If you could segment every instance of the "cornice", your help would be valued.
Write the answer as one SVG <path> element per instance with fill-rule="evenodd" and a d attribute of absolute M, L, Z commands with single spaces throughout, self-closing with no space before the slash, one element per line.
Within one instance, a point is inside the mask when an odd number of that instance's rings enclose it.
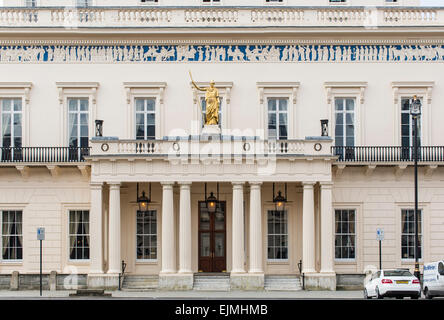
<path fill-rule="evenodd" d="M 380 44 L 395 45 L 424 44 L 422 45 L 444 44 L 444 38 L 438 39 L 360 39 L 356 38 L 346 39 L 327 39 L 322 39 L 234 39 L 172 39 L 150 40 L 105 40 L 101 39 L 93 40 L 42 39 L 10 40 L 0 40 L 0 45 L 262 45 L 295 45 L 299 44 L 303 45 L 318 44 L 333 45 L 337 44 L 374 45 Z"/>

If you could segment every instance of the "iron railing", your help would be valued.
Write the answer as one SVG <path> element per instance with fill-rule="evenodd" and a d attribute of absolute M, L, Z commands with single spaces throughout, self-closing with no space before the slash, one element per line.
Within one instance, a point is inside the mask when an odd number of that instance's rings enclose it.
<path fill-rule="evenodd" d="M 80 162 L 85 161 L 84 157 L 90 155 L 90 147 L 0 147 L 0 162 L 8 162 L 47 163 L 57 163 Z"/>
<path fill-rule="evenodd" d="M 351 147 L 345 146 L 332 146 L 332 154 L 339 156 L 337 161 L 342 162 L 410 162 L 414 161 L 414 147 L 392 146 L 357 146 Z M 422 146 L 418 148 L 418 162 L 444 162 L 444 146 Z"/>

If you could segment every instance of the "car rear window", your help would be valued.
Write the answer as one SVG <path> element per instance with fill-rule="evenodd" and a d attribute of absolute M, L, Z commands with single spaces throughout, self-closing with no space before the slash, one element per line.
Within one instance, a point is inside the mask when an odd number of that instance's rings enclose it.
<path fill-rule="evenodd" d="M 412 275 L 409 271 L 405 270 L 390 270 L 388 271 L 384 271 L 384 276 L 412 276 Z"/>

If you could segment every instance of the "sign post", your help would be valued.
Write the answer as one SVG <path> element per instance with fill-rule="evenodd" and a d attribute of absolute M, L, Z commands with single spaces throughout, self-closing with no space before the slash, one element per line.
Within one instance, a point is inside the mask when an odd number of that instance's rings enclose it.
<path fill-rule="evenodd" d="M 37 240 L 41 241 L 40 242 L 40 296 L 42 296 L 42 241 L 45 240 L 45 228 L 41 227 L 40 227 L 38 228 L 37 229 Z"/>
<path fill-rule="evenodd" d="M 377 239 L 379 242 L 379 270 L 382 270 L 382 242 L 384 239 L 384 230 L 381 228 L 377 228 Z"/>

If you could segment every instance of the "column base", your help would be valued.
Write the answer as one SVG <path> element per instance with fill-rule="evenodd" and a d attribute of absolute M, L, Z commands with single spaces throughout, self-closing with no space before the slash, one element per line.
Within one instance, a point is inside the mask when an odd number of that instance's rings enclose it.
<path fill-rule="evenodd" d="M 186 274 L 186 273 L 175 274 L 159 274 L 159 281 L 158 290 L 169 290 L 180 291 L 191 290 L 193 289 L 194 277 L 193 273 Z"/>
<path fill-rule="evenodd" d="M 87 279 L 87 285 L 88 289 L 96 289 L 113 290 L 117 290 L 119 285 L 119 275 L 117 274 L 88 274 Z"/>
<path fill-rule="evenodd" d="M 230 273 L 230 284 L 231 290 L 236 290 L 255 291 L 264 289 L 264 273 L 256 273 L 252 274 L 246 273 Z"/>
<path fill-rule="evenodd" d="M 336 275 L 333 271 L 333 273 L 311 273 L 305 274 L 305 290 L 325 290 L 336 291 Z"/>

